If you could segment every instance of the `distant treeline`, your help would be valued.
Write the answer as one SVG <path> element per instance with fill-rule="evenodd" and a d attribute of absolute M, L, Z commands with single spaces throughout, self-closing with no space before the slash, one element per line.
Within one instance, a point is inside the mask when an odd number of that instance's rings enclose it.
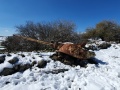
<path fill-rule="evenodd" d="M 86 41 L 91 38 L 94 39 L 98 39 L 100 38 L 105 41 L 111 41 L 120 42 L 120 25 L 116 23 L 113 21 L 104 20 L 104 21 L 98 23 L 95 27 L 91 27 L 86 29 L 85 33 L 81 33 L 76 31 L 76 26 L 73 22 L 67 21 L 59 21 L 44 23 L 35 23 L 31 21 L 26 22 L 26 24 L 25 25 L 21 25 L 17 26 L 16 27 L 17 34 L 22 36 L 29 37 L 39 40 L 41 40 L 49 42 L 53 41 L 56 42 L 67 42 L 80 43 Z M 13 36 L 9 37 L 8 37 L 5 42 L 1 43 L 6 47 L 8 51 L 28 51 L 49 50 L 53 50 L 52 48 L 46 45 L 44 45 L 29 41 L 25 40 L 24 39 Z"/>

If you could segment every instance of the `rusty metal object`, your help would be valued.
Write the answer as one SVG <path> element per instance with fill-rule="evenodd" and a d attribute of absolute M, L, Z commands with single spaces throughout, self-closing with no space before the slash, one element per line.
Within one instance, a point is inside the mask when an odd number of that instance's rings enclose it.
<path fill-rule="evenodd" d="M 39 40 L 37 40 L 35 39 L 22 36 L 16 36 L 30 41 L 36 42 L 42 44 L 48 45 L 56 49 L 58 53 L 59 52 L 64 53 L 64 54 L 69 55 L 71 56 L 82 60 L 82 59 L 86 59 L 91 58 L 95 56 L 95 53 L 84 49 L 84 47 L 86 43 L 79 44 L 65 43 L 57 43 L 59 42 L 51 43 Z"/>
<path fill-rule="evenodd" d="M 86 50 L 79 44 L 65 44 L 60 48 L 59 48 L 58 52 L 61 52 L 69 55 L 79 59 L 85 59 L 90 58 L 95 56 L 95 53 L 93 52 L 89 52 L 91 51 Z"/>
<path fill-rule="evenodd" d="M 25 39 L 26 40 L 32 41 L 35 42 L 42 44 L 48 45 L 52 45 L 52 43 L 47 42 L 39 40 L 38 40 L 28 37 L 21 36 L 15 35 L 14 36 Z"/>

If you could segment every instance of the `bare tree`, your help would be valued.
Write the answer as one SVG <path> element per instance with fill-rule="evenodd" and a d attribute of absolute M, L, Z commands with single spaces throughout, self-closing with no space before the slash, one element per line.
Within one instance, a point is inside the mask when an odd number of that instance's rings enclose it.
<path fill-rule="evenodd" d="M 40 40 L 41 40 L 49 42 L 54 41 L 60 42 L 58 41 L 63 42 L 73 42 L 77 43 L 80 39 L 80 35 L 79 37 L 80 34 L 77 34 L 75 31 L 75 24 L 73 22 L 65 21 L 59 21 L 44 23 L 33 23 L 32 21 L 28 21 L 28 22 L 25 23 L 27 24 L 16 26 L 17 31 L 19 35 L 29 37 Z M 17 43 L 18 47 L 20 47 L 19 49 L 28 51 L 37 50 L 50 49 L 50 47 L 48 46 L 36 43 L 35 43 L 28 41 L 18 38 Z"/>

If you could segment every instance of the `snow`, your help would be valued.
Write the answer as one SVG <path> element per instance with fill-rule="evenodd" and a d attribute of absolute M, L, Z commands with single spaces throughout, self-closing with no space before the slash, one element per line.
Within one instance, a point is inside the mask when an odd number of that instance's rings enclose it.
<path fill-rule="evenodd" d="M 9 60 L 13 58 L 13 57 L 17 57 L 19 58 L 19 62 L 17 63 L 24 63 L 22 64 L 31 63 L 30 61 L 36 61 L 43 60 L 50 61 L 45 68 L 41 68 L 41 69 L 34 66 L 31 70 L 29 69 L 28 69 L 22 73 L 18 72 L 12 75 L 4 76 L 0 76 L 0 90 L 120 90 L 120 44 L 112 44 L 112 46 L 107 49 L 102 49 L 98 51 L 93 51 L 97 54 L 96 55 L 95 57 L 99 63 L 99 65 L 90 64 L 89 63 L 87 68 L 83 68 L 79 66 L 72 67 L 68 65 L 64 65 L 64 64 L 58 61 L 54 61 L 49 58 L 49 56 L 53 54 L 55 52 L 19 52 L 15 54 L 13 53 L 10 54 L 13 56 L 9 57 L 7 55 L 5 62 L 1 64 L 0 65 L 0 72 L 4 67 L 8 67 L 10 68 L 13 66 L 7 62 Z M 45 72 L 55 70 L 58 69 L 67 69 L 69 70 L 58 74 L 47 73 Z M 22 57 L 17 54 L 24 54 L 25 56 L 26 57 Z M 34 57 L 35 59 L 31 58 Z"/>
<path fill-rule="evenodd" d="M 5 41 L 7 37 L 8 36 L 0 36 L 0 41 Z"/>

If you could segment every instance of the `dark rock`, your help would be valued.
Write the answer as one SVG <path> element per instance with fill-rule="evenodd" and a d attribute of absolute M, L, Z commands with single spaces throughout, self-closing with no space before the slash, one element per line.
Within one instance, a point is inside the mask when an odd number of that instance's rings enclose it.
<path fill-rule="evenodd" d="M 42 68 L 43 68 L 47 65 L 47 61 L 43 60 L 39 60 L 41 61 L 38 61 L 38 63 L 37 67 Z"/>
<path fill-rule="evenodd" d="M 4 68 L 2 72 L 0 72 L 0 76 L 5 76 L 13 74 L 17 72 L 24 72 L 25 70 L 30 68 L 30 70 L 32 66 L 29 64 L 26 64 L 22 65 L 16 65 L 12 68 Z"/>
<path fill-rule="evenodd" d="M 112 45 L 108 43 L 104 43 L 102 44 L 101 44 L 97 47 L 101 49 L 106 49 L 110 47 Z"/>
<path fill-rule="evenodd" d="M 7 55 L 8 56 L 10 56 L 8 57 L 12 56 L 9 52 Z"/>
<path fill-rule="evenodd" d="M 0 72 L 0 76 L 5 76 L 10 75 L 15 73 L 15 70 L 12 68 L 4 68 L 2 72 Z"/>
<path fill-rule="evenodd" d="M 2 55 L 1 57 L 0 55 L 0 64 L 4 62 L 5 60 L 6 55 Z"/>
<path fill-rule="evenodd" d="M 35 61 L 33 61 L 31 65 L 33 66 L 38 63 Z"/>
<path fill-rule="evenodd" d="M 10 62 L 8 63 L 14 64 L 18 62 L 20 60 L 16 57 L 15 57 L 7 62 Z"/>
<path fill-rule="evenodd" d="M 11 82 L 8 81 L 6 82 L 5 83 L 5 84 L 9 84 Z"/>
<path fill-rule="evenodd" d="M 25 55 L 23 54 L 17 54 L 20 56 L 25 57 Z"/>
<path fill-rule="evenodd" d="M 106 42 L 105 42 L 99 45 L 91 45 L 87 47 L 84 48 L 87 50 L 93 50 L 94 51 L 95 50 L 106 49 L 110 47 L 112 45 Z"/>
<path fill-rule="evenodd" d="M 90 47 L 85 47 L 86 50 L 94 50 L 92 51 L 97 50 L 98 50 L 98 47 L 93 45 L 88 46 Z"/>
<path fill-rule="evenodd" d="M 23 54 L 20 55 L 23 57 L 25 57 L 25 55 Z"/>
<path fill-rule="evenodd" d="M 23 64 L 25 65 L 20 64 L 22 65 L 16 65 L 14 66 L 14 70 L 17 72 L 23 72 L 28 69 L 31 69 L 32 65 L 28 64 Z"/>
<path fill-rule="evenodd" d="M 35 57 L 32 57 L 32 59 L 35 59 Z"/>
<path fill-rule="evenodd" d="M 14 68 L 14 69 L 17 73 L 20 69 L 20 65 L 15 65 Z"/>
<path fill-rule="evenodd" d="M 42 55 L 39 55 L 39 57 L 42 57 Z"/>
<path fill-rule="evenodd" d="M 28 69 L 30 68 L 30 70 L 32 66 L 29 64 L 26 64 L 18 66 L 19 68 L 19 72 L 23 72 Z M 17 68 L 17 67 L 16 66 L 16 68 Z"/>

